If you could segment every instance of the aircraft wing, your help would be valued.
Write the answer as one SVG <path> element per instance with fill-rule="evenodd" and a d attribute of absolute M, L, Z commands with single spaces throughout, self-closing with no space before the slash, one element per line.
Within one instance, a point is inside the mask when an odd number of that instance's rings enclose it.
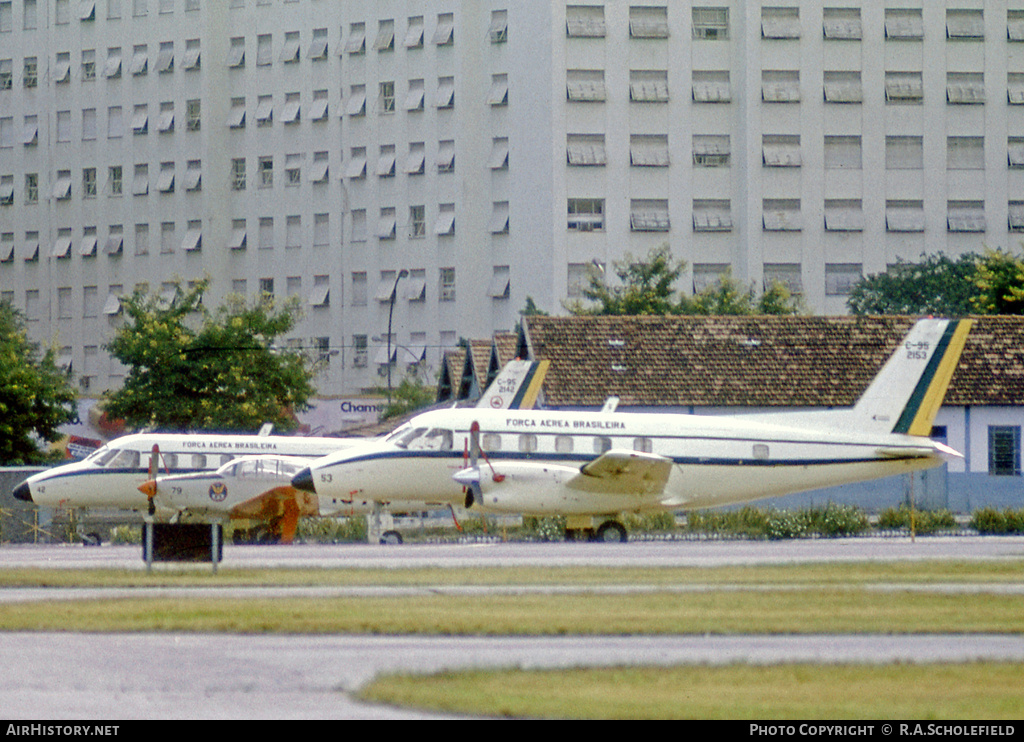
<path fill-rule="evenodd" d="M 279 526 L 283 543 L 291 543 L 294 537 L 299 516 L 319 516 L 318 498 L 313 494 L 297 490 L 286 484 L 269 490 L 234 506 L 229 512 L 231 519 L 252 519 L 268 522 Z"/>
<path fill-rule="evenodd" d="M 669 477 L 672 465 L 672 460 L 658 455 L 636 451 L 620 449 L 614 449 L 604 453 L 582 467 L 579 474 L 567 483 L 569 488 L 600 493 L 620 493 L 642 495 L 655 495 L 663 492 Z"/>

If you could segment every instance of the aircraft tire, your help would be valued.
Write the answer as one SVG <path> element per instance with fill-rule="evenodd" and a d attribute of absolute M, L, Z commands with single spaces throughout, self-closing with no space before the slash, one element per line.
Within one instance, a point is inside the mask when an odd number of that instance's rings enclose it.
<path fill-rule="evenodd" d="M 628 535 L 624 526 L 619 522 L 612 520 L 608 520 L 600 525 L 595 534 L 594 540 L 603 543 L 624 543 L 628 541 Z"/>
<path fill-rule="evenodd" d="M 400 533 L 392 530 L 393 531 L 387 531 L 383 533 L 380 539 L 380 545 L 399 545 L 403 543 L 403 539 Z"/>

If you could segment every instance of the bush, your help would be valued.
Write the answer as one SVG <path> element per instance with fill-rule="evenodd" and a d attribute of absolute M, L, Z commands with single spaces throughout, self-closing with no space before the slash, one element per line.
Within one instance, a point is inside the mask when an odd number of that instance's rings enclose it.
<path fill-rule="evenodd" d="M 1014 510 L 1008 508 L 1002 511 L 997 510 L 991 507 L 987 507 L 975 511 L 970 522 L 970 526 L 982 534 L 992 535 L 1001 534 L 1015 534 L 1024 533 L 1024 509 Z"/>
<path fill-rule="evenodd" d="M 912 510 L 906 505 L 902 505 L 898 508 L 888 508 L 880 514 L 877 526 L 881 529 L 897 530 L 906 529 L 910 530 L 912 525 L 915 533 L 922 534 L 934 533 L 940 530 L 956 528 L 957 524 L 953 515 L 948 509 L 941 509 L 932 511 L 924 510 Z"/>
<path fill-rule="evenodd" d="M 366 542 L 367 536 L 366 517 L 359 516 L 348 518 L 304 518 L 299 520 L 295 540 L 304 543 L 339 543 Z"/>

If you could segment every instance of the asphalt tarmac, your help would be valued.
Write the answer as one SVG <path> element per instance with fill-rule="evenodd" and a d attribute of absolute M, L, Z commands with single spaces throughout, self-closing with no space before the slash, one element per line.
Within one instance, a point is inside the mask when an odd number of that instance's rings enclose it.
<path fill-rule="evenodd" d="M 7 719 L 62 720 L 197 719 L 397 719 L 442 717 L 359 703 L 349 693 L 384 671 L 430 672 L 471 667 L 563 667 L 596 665 L 814 661 L 923 662 L 986 659 L 1024 661 L 1024 637 L 998 635 L 842 636 L 475 637 L 266 636 L 178 634 L 83 634 L 71 633 L 0 633 L 0 717 Z M 1024 537 L 927 537 L 754 542 L 738 541 L 447 545 L 226 547 L 222 568 L 279 566 L 360 567 L 589 565 L 700 566 L 838 561 L 895 561 L 913 559 L 1024 559 Z M 0 570 L 21 567 L 144 569 L 138 547 L 6 546 L 0 548 Z M 22 589 L 0 588 L 0 602 L 62 598 L 68 600 L 111 597 L 110 593 L 87 589 Z M 257 588 L 247 594 L 269 598 L 277 588 Z M 202 588 L 204 594 L 228 594 L 237 588 Z M 974 586 L 954 585 L 934 589 L 975 590 Z M 1017 593 L 1019 584 L 991 588 Z"/>

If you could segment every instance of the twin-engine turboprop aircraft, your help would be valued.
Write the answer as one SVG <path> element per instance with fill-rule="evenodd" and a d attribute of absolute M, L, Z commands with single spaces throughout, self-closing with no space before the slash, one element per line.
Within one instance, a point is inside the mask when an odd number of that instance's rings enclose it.
<path fill-rule="evenodd" d="M 622 513 L 689 509 L 737 503 L 926 469 L 961 454 L 927 437 L 965 343 L 971 322 L 927 319 L 917 322 L 852 409 L 725 416 L 522 410 L 451 409 L 429 412 L 415 418 L 383 440 L 317 460 L 293 480 L 294 487 L 321 496 L 387 502 L 397 498 L 465 505 L 486 512 L 568 516 L 569 536 L 587 530 L 601 540 L 626 540 L 626 532 L 619 519 Z"/>
<path fill-rule="evenodd" d="M 302 467 L 313 459 L 341 450 L 368 444 L 366 438 L 313 437 L 257 435 L 165 434 L 131 434 L 115 439 L 81 461 L 54 467 L 29 477 L 14 490 L 15 498 L 45 507 L 108 508 L 148 512 L 158 521 L 202 522 L 246 518 L 267 524 L 274 539 L 291 540 L 299 516 L 360 514 L 372 511 L 374 502 L 342 495 L 325 498 L 291 488 L 289 483 L 294 473 L 284 461 L 289 457 L 305 457 Z M 511 409 L 531 407 L 535 403 L 548 363 L 516 360 L 508 362 L 477 402 L 479 409 Z M 408 498 L 391 497 L 388 502 L 408 504 L 411 510 L 423 505 L 420 501 L 405 503 Z M 244 466 L 233 466 L 239 457 L 247 457 Z M 233 493 L 228 508 L 225 493 Z M 235 500 L 236 491 L 244 498 Z"/>

